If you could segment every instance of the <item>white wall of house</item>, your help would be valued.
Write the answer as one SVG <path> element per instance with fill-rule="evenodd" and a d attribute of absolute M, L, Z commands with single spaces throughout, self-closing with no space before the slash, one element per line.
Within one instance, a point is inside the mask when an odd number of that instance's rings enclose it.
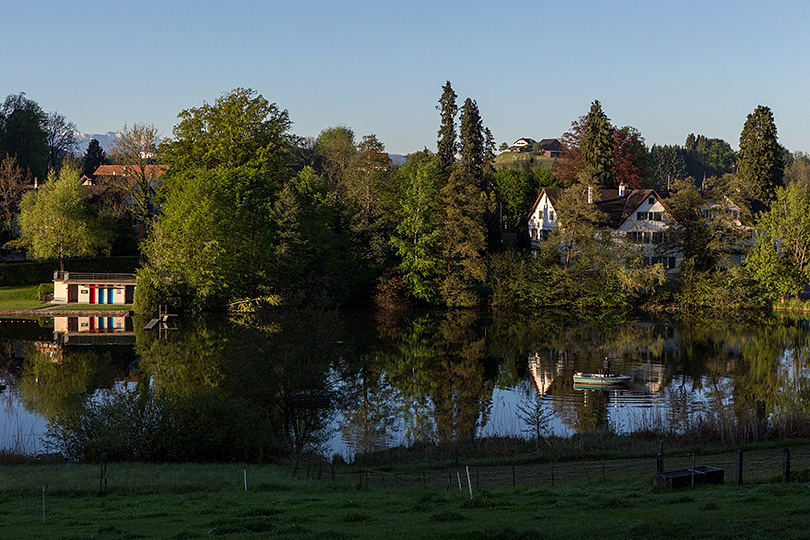
<path fill-rule="evenodd" d="M 642 203 L 617 229 L 618 236 L 622 237 L 627 242 L 641 247 L 642 255 L 648 259 L 650 263 L 661 262 L 667 270 L 675 270 L 680 267 L 680 253 L 662 253 L 661 248 L 667 231 L 671 225 L 671 218 L 669 218 L 663 205 L 656 196 L 652 195 L 645 199 Z"/>
<path fill-rule="evenodd" d="M 69 287 L 67 283 L 63 281 L 54 280 L 54 296 L 53 300 L 57 303 L 68 303 L 68 291 Z"/>
<path fill-rule="evenodd" d="M 551 231 L 557 226 L 558 220 L 557 213 L 550 201 L 545 191 L 541 196 L 539 203 L 530 217 L 528 226 L 530 238 L 534 248 L 536 242 L 543 239 L 543 231 Z"/>

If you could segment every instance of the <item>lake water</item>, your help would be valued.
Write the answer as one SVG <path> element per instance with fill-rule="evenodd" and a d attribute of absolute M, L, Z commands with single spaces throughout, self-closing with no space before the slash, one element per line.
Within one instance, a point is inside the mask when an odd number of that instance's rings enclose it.
<path fill-rule="evenodd" d="M 472 311 L 409 313 L 332 312 L 290 313 L 234 320 L 216 317 L 172 321 L 173 328 L 154 332 L 142 331 L 146 320 L 102 317 L 28 321 L 5 320 L 0 325 L 3 360 L 0 399 L 4 414 L 0 430 L 0 446 L 34 453 L 53 450 L 44 439 L 48 423 L 74 418 L 86 404 L 110 394 L 135 391 L 147 383 L 154 394 L 191 408 L 208 436 L 198 444 L 241 445 L 247 454 L 253 432 L 261 447 L 315 450 L 329 456 L 338 454 L 350 461 L 355 454 L 421 442 L 451 441 L 491 436 L 567 435 L 607 429 L 624 433 L 655 425 L 679 431 L 702 415 L 778 415 L 787 411 L 808 413 L 808 320 L 771 315 L 745 319 L 650 319 L 617 314 L 588 319 L 565 312 L 521 313 L 481 313 Z M 598 372 L 606 355 L 611 359 L 613 372 L 632 376 L 628 385 L 606 390 L 574 386 L 574 371 Z M 238 416 L 258 428 L 234 431 L 213 443 L 211 434 Z"/>

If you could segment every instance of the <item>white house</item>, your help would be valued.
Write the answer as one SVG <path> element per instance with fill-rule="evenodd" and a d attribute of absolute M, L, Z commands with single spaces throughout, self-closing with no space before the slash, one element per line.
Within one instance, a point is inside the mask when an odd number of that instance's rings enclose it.
<path fill-rule="evenodd" d="M 659 194 L 653 189 L 631 189 L 621 186 L 617 189 L 603 189 L 589 188 L 588 195 L 583 197 L 582 204 L 594 204 L 607 217 L 600 225 L 615 237 L 640 246 L 644 257 L 649 264 L 662 263 L 666 270 L 677 270 L 680 266 L 680 253 L 662 253 L 666 231 L 672 225 L 672 220 L 667 219 L 667 211 Z M 537 198 L 528 216 L 528 226 L 532 248 L 536 250 L 542 240 L 548 239 L 551 232 L 560 225 L 560 217 L 557 210 L 559 200 L 565 189 L 560 188 L 544 188 Z"/>

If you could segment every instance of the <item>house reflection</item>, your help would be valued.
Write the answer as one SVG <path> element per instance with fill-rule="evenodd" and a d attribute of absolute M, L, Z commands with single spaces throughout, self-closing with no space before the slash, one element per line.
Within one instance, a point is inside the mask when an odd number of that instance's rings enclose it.
<path fill-rule="evenodd" d="M 121 345 L 134 344 L 136 340 L 131 318 L 127 316 L 92 316 L 54 317 L 54 342 L 73 345 Z"/>

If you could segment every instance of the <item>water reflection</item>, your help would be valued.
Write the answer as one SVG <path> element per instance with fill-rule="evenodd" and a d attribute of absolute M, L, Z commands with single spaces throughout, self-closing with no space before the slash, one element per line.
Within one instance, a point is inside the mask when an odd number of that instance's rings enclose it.
<path fill-rule="evenodd" d="M 748 320 L 633 320 L 619 314 L 586 321 L 565 313 L 485 313 L 450 311 L 379 317 L 363 312 L 273 313 L 263 317 L 235 320 L 213 317 L 179 321 L 176 330 L 161 334 L 142 331 L 145 321 L 99 317 L 41 323 L 23 332 L 0 324 L 0 353 L 4 354 L 0 383 L 9 387 L 2 397 L 9 412 L 18 404 L 51 424 L 64 440 L 80 428 L 98 439 L 110 438 L 108 446 L 96 444 L 107 456 L 138 450 L 148 459 L 234 459 L 297 458 L 309 452 L 351 456 L 404 444 L 464 441 L 488 435 L 532 436 L 610 430 L 622 432 L 654 426 L 677 432 L 691 428 L 701 415 L 730 421 L 755 420 L 751 437 L 762 436 L 762 425 L 774 429 L 780 419 L 807 417 L 809 404 L 808 321 L 771 317 Z M 613 370 L 633 377 L 628 387 L 606 390 L 574 387 L 574 371 L 597 372 L 605 355 L 611 358 Z M 124 410 L 117 430 L 132 430 L 138 438 L 113 438 L 101 429 L 102 419 Z"/>

